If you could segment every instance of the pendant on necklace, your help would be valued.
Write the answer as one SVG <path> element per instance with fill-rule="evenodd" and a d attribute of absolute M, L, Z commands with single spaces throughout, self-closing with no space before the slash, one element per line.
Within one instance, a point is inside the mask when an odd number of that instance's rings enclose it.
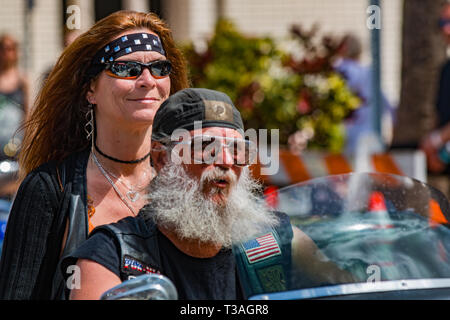
<path fill-rule="evenodd" d="M 127 191 L 126 195 L 130 201 L 134 203 L 135 202 L 140 198 L 140 195 L 138 191 L 130 190 L 128 191 Z"/>

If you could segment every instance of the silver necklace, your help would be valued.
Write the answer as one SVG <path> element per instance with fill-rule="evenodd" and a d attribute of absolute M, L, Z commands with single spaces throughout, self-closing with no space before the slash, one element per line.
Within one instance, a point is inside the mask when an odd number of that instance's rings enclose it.
<path fill-rule="evenodd" d="M 111 185 L 121 200 L 129 209 L 133 214 L 135 217 L 137 214 L 134 209 L 131 205 L 126 199 L 120 191 L 119 191 L 117 187 L 103 167 L 97 158 L 94 152 L 91 152 L 93 160 L 103 175 Z"/>
<path fill-rule="evenodd" d="M 110 177 L 111 176 L 121 183 L 124 186 L 129 190 L 126 193 L 127 198 L 133 203 L 137 201 L 140 197 L 141 195 L 140 193 L 144 188 L 145 187 L 138 185 L 135 189 L 133 185 L 130 185 L 130 186 L 126 183 L 122 179 L 111 172 L 104 168 L 104 169 Z M 148 172 L 144 172 L 144 177 L 146 177 Z"/>

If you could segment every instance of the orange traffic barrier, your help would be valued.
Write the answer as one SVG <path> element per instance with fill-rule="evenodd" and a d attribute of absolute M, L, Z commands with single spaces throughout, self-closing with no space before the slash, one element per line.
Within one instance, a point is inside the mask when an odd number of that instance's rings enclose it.
<path fill-rule="evenodd" d="M 442 224 L 446 224 L 450 223 L 448 221 L 442 212 L 442 211 L 439 205 L 436 200 L 432 199 L 430 199 L 429 204 L 429 224 L 433 226 L 433 225 Z"/>
<path fill-rule="evenodd" d="M 338 154 L 334 153 L 332 154 L 325 155 L 325 156 L 324 160 L 329 174 L 332 175 L 340 174 L 344 174 L 352 172 L 352 169 L 346 158 L 343 154 Z"/>
<path fill-rule="evenodd" d="M 293 183 L 298 182 L 304 181 L 312 178 L 308 172 L 305 166 L 300 157 L 288 151 L 284 150 L 280 150 L 280 159 L 289 177 Z"/>

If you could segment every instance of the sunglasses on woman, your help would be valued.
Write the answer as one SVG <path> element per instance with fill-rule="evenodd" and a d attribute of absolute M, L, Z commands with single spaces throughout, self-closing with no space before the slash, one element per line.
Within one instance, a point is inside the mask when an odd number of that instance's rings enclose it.
<path fill-rule="evenodd" d="M 106 73 L 111 76 L 116 78 L 125 79 L 137 79 L 143 72 L 146 67 L 152 76 L 157 79 L 163 78 L 169 75 L 172 68 L 170 60 L 157 60 L 159 61 L 154 61 L 147 64 L 135 61 L 115 61 L 106 63 Z"/>

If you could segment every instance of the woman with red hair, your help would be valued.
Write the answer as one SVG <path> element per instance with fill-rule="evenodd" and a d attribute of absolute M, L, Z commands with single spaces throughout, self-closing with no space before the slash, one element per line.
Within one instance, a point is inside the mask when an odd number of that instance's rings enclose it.
<path fill-rule="evenodd" d="M 30 116 L 24 127 L 24 138 L 19 157 L 21 185 L 18 191 L 9 217 L 0 264 L 0 299 L 58 299 L 63 297 L 64 283 L 58 269 L 61 256 L 68 254 L 87 238 L 90 231 L 97 226 L 117 221 L 127 216 L 134 216 L 146 203 L 143 191 L 153 177 L 153 172 L 149 158 L 153 117 L 158 108 L 169 95 L 188 86 L 186 67 L 181 53 L 176 47 L 169 27 L 154 14 L 129 11 L 119 11 L 99 21 L 64 50 L 43 86 Z"/>

